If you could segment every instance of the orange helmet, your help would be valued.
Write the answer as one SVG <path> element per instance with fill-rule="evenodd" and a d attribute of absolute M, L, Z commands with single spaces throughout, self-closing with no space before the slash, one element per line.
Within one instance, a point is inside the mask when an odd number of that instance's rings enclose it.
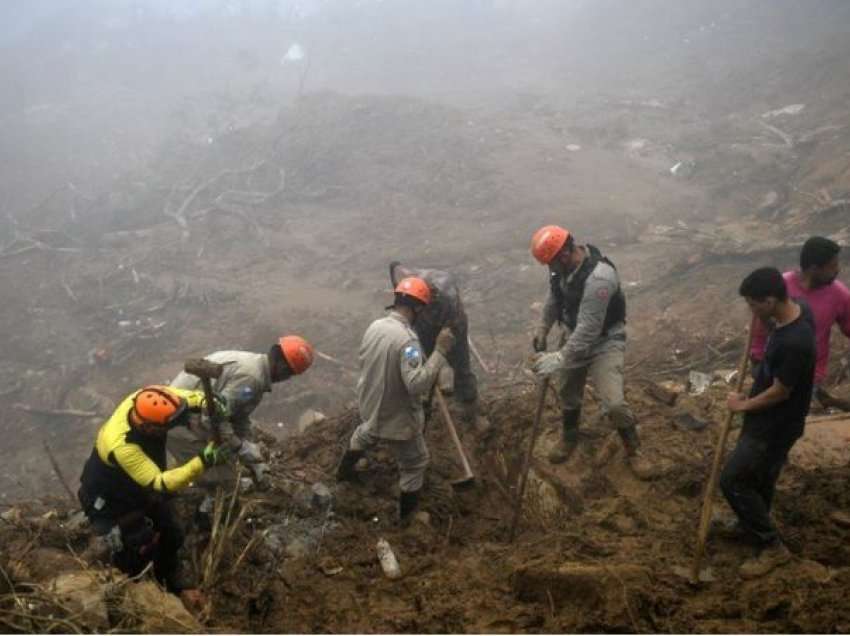
<path fill-rule="evenodd" d="M 423 279 L 416 277 L 408 277 L 401 280 L 395 288 L 395 293 L 411 297 L 427 305 L 431 300 L 431 292 L 429 286 Z"/>
<path fill-rule="evenodd" d="M 130 420 L 130 424 L 146 433 L 164 432 L 178 423 L 180 418 L 187 410 L 188 406 L 186 401 L 167 387 L 159 385 L 150 385 L 140 390 L 134 397 Z"/>
<path fill-rule="evenodd" d="M 548 225 L 541 228 L 534 233 L 531 242 L 531 251 L 533 255 L 541 264 L 548 265 L 560 251 L 568 241 L 571 235 L 569 231 L 559 226 L 553 225 Z"/>
<path fill-rule="evenodd" d="M 295 335 L 290 335 L 279 338 L 279 345 L 287 363 L 294 374 L 300 374 L 307 370 L 311 365 L 313 361 L 314 353 L 313 347 L 307 341 L 300 337 Z"/>

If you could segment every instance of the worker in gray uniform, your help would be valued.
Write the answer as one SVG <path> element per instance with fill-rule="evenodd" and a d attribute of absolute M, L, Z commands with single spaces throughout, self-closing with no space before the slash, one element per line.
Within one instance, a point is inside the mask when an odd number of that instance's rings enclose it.
<path fill-rule="evenodd" d="M 467 423 L 473 425 L 481 434 L 489 430 L 491 424 L 481 413 L 478 394 L 477 379 L 471 368 L 468 335 L 468 319 L 462 302 L 458 285 L 455 278 L 451 273 L 434 269 L 419 269 L 403 266 L 395 260 L 389 266 L 392 285 L 397 285 L 400 280 L 407 277 L 416 277 L 425 281 L 430 289 L 431 300 L 417 317 L 413 327 L 419 339 L 426 356 L 430 356 L 434 349 L 437 336 L 442 328 L 449 326 L 456 339 L 456 344 L 448 356 L 448 365 L 444 370 L 450 367 L 453 372 L 453 384 L 452 391 L 461 408 L 462 416 Z M 444 387 L 441 381 L 438 386 Z"/>
<path fill-rule="evenodd" d="M 625 449 L 627 461 L 635 476 L 643 480 L 655 476 L 656 468 L 641 452 L 635 417 L 624 399 L 624 371 L 626 302 L 615 266 L 592 245 L 578 245 L 568 230 L 558 226 L 543 226 L 533 236 L 530 248 L 535 259 L 549 267 L 549 293 L 544 307 L 542 321 L 535 333 L 533 347 L 536 353 L 533 370 L 541 377 L 557 374 L 563 408 L 562 439 L 549 455 L 550 463 L 562 463 L 569 459 L 577 448 L 584 388 L 589 375 L 600 399 L 602 412 L 617 431 Z M 557 321 L 565 327 L 565 334 L 559 350 L 546 353 L 548 332 Z M 615 450 L 609 442 L 602 454 Z"/>
<path fill-rule="evenodd" d="M 261 486 L 265 484 L 267 467 L 260 448 L 254 439 L 251 415 L 266 394 L 272 391 L 272 384 L 284 381 L 307 370 L 312 364 L 314 353 L 312 346 L 298 335 L 286 335 L 272 345 L 267 353 L 257 353 L 245 351 L 219 351 L 206 356 L 208 360 L 223 365 L 222 375 L 213 381 L 213 391 L 224 399 L 231 414 L 230 418 L 219 423 L 220 442 L 252 472 L 255 482 Z M 212 437 L 211 424 L 204 419 L 195 417 L 187 427 L 174 430 L 168 439 L 168 451 L 181 463 L 197 453 Z M 202 387 L 200 377 L 181 371 L 169 385 L 179 389 L 198 390 Z"/>
<path fill-rule="evenodd" d="M 400 474 L 399 521 L 406 525 L 417 507 L 430 457 L 423 433 L 425 420 L 422 399 L 428 395 L 456 340 L 448 328 L 444 328 L 436 335 L 433 353 L 426 358 L 421 344 L 412 326 L 431 300 L 430 288 L 424 280 L 414 277 L 401 279 L 394 291 L 394 302 L 386 316 L 374 321 L 367 329 L 360 344 L 359 357 L 361 370 L 357 390 L 361 423 L 355 430 L 337 469 L 337 481 L 356 481 L 355 465 L 365 452 L 380 440 L 387 444 L 396 458 Z"/>

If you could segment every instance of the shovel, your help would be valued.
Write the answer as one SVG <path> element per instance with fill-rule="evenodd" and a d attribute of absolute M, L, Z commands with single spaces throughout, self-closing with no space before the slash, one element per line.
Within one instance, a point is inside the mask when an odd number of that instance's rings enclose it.
<path fill-rule="evenodd" d="M 435 395 L 441 412 L 461 460 L 464 474 L 461 478 L 452 482 L 452 486 L 456 489 L 464 489 L 472 487 L 475 481 L 475 477 L 472 471 L 457 433 L 454 424 L 439 386 L 435 386 Z"/>

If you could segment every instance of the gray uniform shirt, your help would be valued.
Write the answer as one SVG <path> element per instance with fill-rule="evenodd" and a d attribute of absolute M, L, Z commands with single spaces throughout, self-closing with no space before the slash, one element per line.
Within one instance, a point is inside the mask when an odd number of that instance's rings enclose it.
<path fill-rule="evenodd" d="M 252 440 L 252 426 L 250 415 L 260 403 L 265 393 L 271 391 L 271 381 L 267 355 L 243 351 L 219 351 L 206 356 L 206 359 L 224 365 L 223 374 L 213 381 L 213 390 L 225 397 L 232 414 L 230 422 L 222 422 L 219 428 L 224 439 L 235 437 L 241 440 Z M 182 372 L 171 381 L 171 386 L 184 389 L 197 390 L 202 389 L 201 379 L 196 376 Z"/>
<path fill-rule="evenodd" d="M 599 261 L 585 282 L 585 287 L 578 313 L 576 327 L 566 338 L 561 348 L 568 369 L 583 366 L 596 356 L 607 352 L 625 349 L 625 324 L 621 322 L 610 327 L 606 335 L 602 334 L 608 305 L 620 286 L 619 278 L 616 270 L 606 263 Z M 548 331 L 559 318 L 559 308 L 557 300 L 550 290 L 543 311 L 543 325 Z M 560 280 L 561 288 L 565 294 L 573 274 Z"/>
<path fill-rule="evenodd" d="M 388 315 L 375 321 L 367 329 L 360 344 L 359 357 L 361 372 L 357 387 L 360 417 L 366 430 L 380 438 L 394 440 L 409 440 L 422 433 L 424 422 L 422 398 L 429 392 L 441 368 L 445 363 L 445 359 L 437 350 L 426 360 L 417 336 L 403 315 L 391 310 Z"/>

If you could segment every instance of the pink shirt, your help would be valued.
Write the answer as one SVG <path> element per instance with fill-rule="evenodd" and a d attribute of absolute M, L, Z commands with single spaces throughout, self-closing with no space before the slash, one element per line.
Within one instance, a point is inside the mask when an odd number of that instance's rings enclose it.
<path fill-rule="evenodd" d="M 803 299 L 808 303 L 813 313 L 815 323 L 816 357 L 815 384 L 820 384 L 827 375 L 828 368 L 830 335 L 833 324 L 837 323 L 845 336 L 850 337 L 850 291 L 844 284 L 837 280 L 829 285 L 812 290 L 805 289 L 801 284 L 800 271 L 794 270 L 783 274 L 790 297 Z M 752 358 L 761 362 L 764 355 L 768 332 L 761 320 L 755 320 L 751 353 Z"/>

